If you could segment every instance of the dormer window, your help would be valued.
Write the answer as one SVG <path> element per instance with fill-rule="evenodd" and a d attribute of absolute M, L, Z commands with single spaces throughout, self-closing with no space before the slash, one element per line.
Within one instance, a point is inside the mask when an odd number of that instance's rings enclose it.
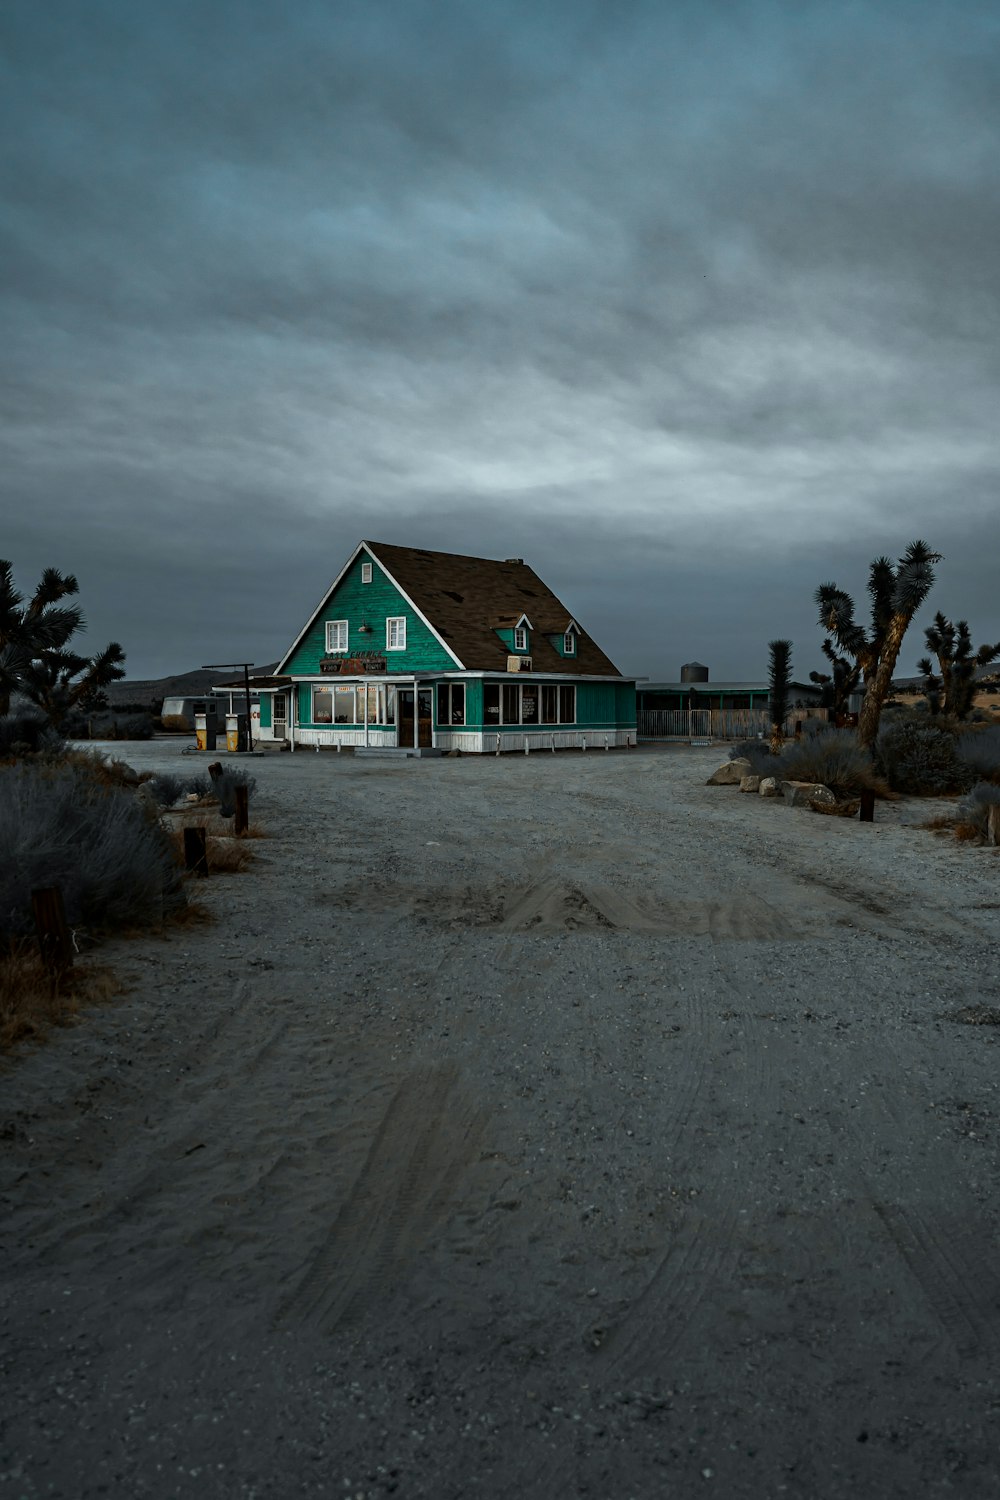
<path fill-rule="evenodd" d="M 526 626 L 520 625 L 514 628 L 514 647 L 515 651 L 527 651 L 528 647 L 528 632 Z"/>
<path fill-rule="evenodd" d="M 563 640 L 563 654 L 568 657 L 576 654 L 576 638 L 574 630 L 567 630 L 564 635 Z"/>
<path fill-rule="evenodd" d="M 361 582 L 366 585 L 372 582 L 373 567 L 370 562 L 361 563 Z"/>

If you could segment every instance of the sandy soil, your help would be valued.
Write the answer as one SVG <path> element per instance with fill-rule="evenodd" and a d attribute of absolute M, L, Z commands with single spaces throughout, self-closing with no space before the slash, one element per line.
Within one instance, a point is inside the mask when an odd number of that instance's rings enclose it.
<path fill-rule="evenodd" d="M 254 813 L 271 831 L 252 873 L 204 883 L 216 926 L 114 946 L 106 955 L 135 979 L 132 993 L 0 1072 L 5 1273 L 0 1294 L 0 1491 L 19 1496 L 552 1496 L 897 1497 L 1000 1494 L 1000 1261 L 998 1257 L 998 1028 L 962 1023 L 963 1008 L 999 1003 L 1000 857 L 917 830 L 927 804 L 879 805 L 874 826 L 809 814 L 705 784 L 719 751 L 671 750 L 394 763 L 305 753 L 258 758 Z M 128 748 L 133 764 L 183 769 L 176 742 Z"/>

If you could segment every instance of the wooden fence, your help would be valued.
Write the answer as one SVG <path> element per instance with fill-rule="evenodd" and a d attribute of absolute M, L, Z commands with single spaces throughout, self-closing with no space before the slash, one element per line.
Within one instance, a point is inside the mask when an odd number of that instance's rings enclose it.
<path fill-rule="evenodd" d="M 661 710 L 637 710 L 637 731 L 639 740 L 737 740 L 771 736 L 770 712 L 766 709 Z M 791 711 L 785 723 L 785 734 L 794 734 L 796 722 L 806 716 L 802 709 Z"/>

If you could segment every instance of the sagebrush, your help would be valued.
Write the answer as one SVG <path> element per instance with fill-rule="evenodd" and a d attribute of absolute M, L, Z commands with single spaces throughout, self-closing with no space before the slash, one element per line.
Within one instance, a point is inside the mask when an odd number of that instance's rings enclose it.
<path fill-rule="evenodd" d="M 32 932 L 31 893 L 34 888 L 56 886 L 61 890 L 69 924 L 89 936 L 116 929 L 157 926 L 185 902 L 182 881 L 169 836 L 131 790 L 105 782 L 92 768 L 77 762 L 50 764 L 26 762 L 0 769 L 0 846 L 5 854 L 0 866 L 0 939 L 16 939 Z"/>
<path fill-rule="evenodd" d="M 981 730 L 968 731 L 959 738 L 956 747 L 958 760 L 984 782 L 1000 783 L 1000 725 L 992 724 Z"/>
<path fill-rule="evenodd" d="M 988 832 L 988 820 L 991 807 L 1000 807 L 1000 785 L 989 782 L 981 782 L 974 786 L 959 802 L 956 811 L 958 825 L 974 829 L 977 835 L 985 839 Z"/>
<path fill-rule="evenodd" d="M 757 739 L 752 739 L 733 743 L 728 752 L 730 759 L 744 758 L 750 762 L 751 774 L 766 776 L 778 774 L 779 759 L 772 750 L 768 741 Z"/>
<path fill-rule="evenodd" d="M 901 793 L 915 795 L 946 795 L 967 789 L 975 778 L 969 767 L 959 758 L 955 731 L 914 718 L 898 720 L 883 727 L 876 744 L 875 755 L 876 765 L 893 789 Z"/>
<path fill-rule="evenodd" d="M 860 744 L 855 733 L 848 729 L 829 729 L 785 746 L 778 760 L 780 775 L 789 780 L 814 782 L 828 787 L 839 801 L 857 797 L 862 790 L 870 790 L 884 796 L 889 790 L 884 778 L 878 773 L 871 753 Z"/>

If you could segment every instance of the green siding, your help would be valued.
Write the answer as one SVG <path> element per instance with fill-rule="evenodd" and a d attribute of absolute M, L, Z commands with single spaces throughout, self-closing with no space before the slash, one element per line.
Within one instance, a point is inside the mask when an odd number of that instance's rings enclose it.
<path fill-rule="evenodd" d="M 348 623 L 348 656 L 364 651 L 385 653 L 388 671 L 400 673 L 455 670 L 455 662 L 386 576 L 379 565 L 365 554 L 360 554 L 328 597 L 283 670 L 290 675 L 317 675 L 320 661 L 325 654 L 325 623 L 330 620 L 346 619 Z M 385 651 L 387 617 L 405 616 L 407 645 L 404 651 Z M 373 576 L 370 585 L 361 582 L 361 562 L 373 561 Z M 371 634 L 360 634 L 359 627 L 364 620 L 371 628 Z"/>
<path fill-rule="evenodd" d="M 270 728 L 272 724 L 272 694 L 262 692 L 260 695 L 260 728 Z"/>

